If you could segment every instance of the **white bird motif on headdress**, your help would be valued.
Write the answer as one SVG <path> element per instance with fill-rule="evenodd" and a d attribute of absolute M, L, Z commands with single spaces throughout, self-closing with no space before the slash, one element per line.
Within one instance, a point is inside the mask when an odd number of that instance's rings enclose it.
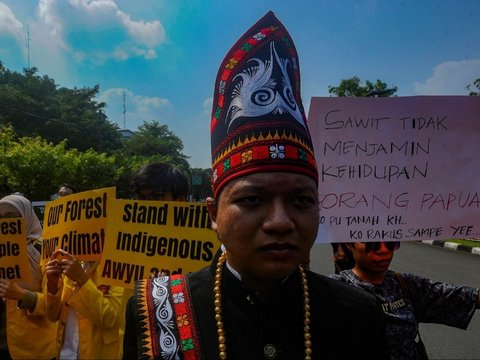
<path fill-rule="evenodd" d="M 227 114 L 225 122 L 228 123 L 228 128 L 240 117 L 256 117 L 265 115 L 270 113 L 275 114 L 283 114 L 287 112 L 291 114 L 297 121 L 305 127 L 305 122 L 295 99 L 287 70 L 289 63 L 289 59 L 281 59 L 276 52 L 274 41 L 270 43 L 270 59 L 265 61 L 257 58 L 253 58 L 247 61 L 256 63 L 233 77 L 233 81 L 240 77 L 241 79 L 235 86 L 232 92 L 232 99 Z M 280 79 L 272 78 L 273 70 L 275 65 L 279 66 L 281 73 Z"/>

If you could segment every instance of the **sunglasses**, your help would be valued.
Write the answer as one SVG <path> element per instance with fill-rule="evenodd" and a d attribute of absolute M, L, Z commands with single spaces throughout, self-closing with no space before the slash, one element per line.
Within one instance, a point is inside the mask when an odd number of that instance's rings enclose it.
<path fill-rule="evenodd" d="M 398 250 L 400 247 L 400 242 L 398 241 L 393 241 L 395 242 L 359 242 L 359 243 L 364 245 L 365 247 L 365 251 L 367 252 L 374 251 L 378 251 L 380 248 L 382 243 L 383 243 L 388 250 L 393 251 Z"/>

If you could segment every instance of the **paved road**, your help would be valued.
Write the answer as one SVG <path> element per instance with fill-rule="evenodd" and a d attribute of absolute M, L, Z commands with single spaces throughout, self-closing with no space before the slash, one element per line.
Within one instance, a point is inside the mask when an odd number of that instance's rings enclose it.
<path fill-rule="evenodd" d="M 402 243 L 401 248 L 397 251 L 391 266 L 391 270 L 402 272 L 407 272 L 445 282 L 453 284 L 480 287 L 480 255 L 471 254 L 455 251 L 415 242 Z M 437 324 L 421 324 L 420 331 L 431 359 L 459 359 L 480 360 L 480 311 L 478 309 L 466 331 Z M 330 244 L 315 244 L 312 250 L 311 263 L 311 270 L 324 274 L 329 274 L 333 272 L 332 251 Z"/>

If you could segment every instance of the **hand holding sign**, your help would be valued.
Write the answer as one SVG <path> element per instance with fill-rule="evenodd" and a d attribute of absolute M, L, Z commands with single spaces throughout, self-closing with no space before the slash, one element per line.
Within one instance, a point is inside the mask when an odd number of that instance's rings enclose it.
<path fill-rule="evenodd" d="M 89 278 L 82 267 L 81 263 L 72 255 L 68 252 L 62 249 L 58 249 L 52 254 L 52 258 L 56 258 L 59 256 L 63 257 L 59 261 L 59 265 L 61 268 L 63 273 L 80 287 L 86 282 L 87 282 Z"/>
<path fill-rule="evenodd" d="M 89 278 L 83 269 L 81 263 L 76 258 L 66 251 L 59 249 L 52 253 L 51 258 L 46 265 L 47 285 L 48 292 L 54 295 L 58 292 L 58 282 L 61 277 L 61 274 L 65 274 L 68 278 L 77 283 L 80 288 Z"/>
<path fill-rule="evenodd" d="M 61 275 L 63 271 L 60 260 L 56 256 L 52 256 L 45 266 L 47 279 L 47 289 L 49 294 L 55 295 L 58 291 L 58 283 L 61 278 Z"/>
<path fill-rule="evenodd" d="M 13 281 L 2 279 L 0 279 L 0 296 L 1 298 L 17 300 L 21 300 L 26 290 L 22 288 L 17 284 Z"/>

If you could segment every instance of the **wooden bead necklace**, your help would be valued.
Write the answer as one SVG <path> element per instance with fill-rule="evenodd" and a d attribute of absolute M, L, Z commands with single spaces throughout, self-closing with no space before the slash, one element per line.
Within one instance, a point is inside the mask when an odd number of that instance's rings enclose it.
<path fill-rule="evenodd" d="M 223 267 L 225 260 L 226 251 L 224 251 L 218 260 L 215 277 L 214 286 L 214 307 L 219 347 L 219 355 L 220 359 L 225 360 L 227 359 L 227 353 L 225 331 L 222 316 L 222 301 L 221 286 Z M 312 351 L 311 346 L 310 323 L 310 314 L 309 293 L 307 277 L 304 270 L 300 264 L 299 269 L 301 277 L 303 291 L 304 311 L 304 336 L 305 356 L 305 360 L 311 360 L 311 355 Z"/>

